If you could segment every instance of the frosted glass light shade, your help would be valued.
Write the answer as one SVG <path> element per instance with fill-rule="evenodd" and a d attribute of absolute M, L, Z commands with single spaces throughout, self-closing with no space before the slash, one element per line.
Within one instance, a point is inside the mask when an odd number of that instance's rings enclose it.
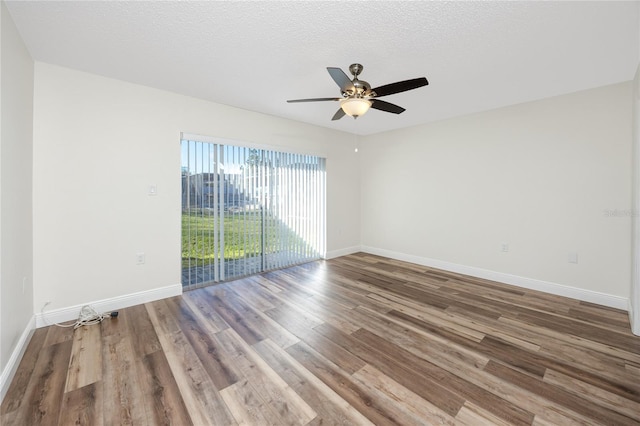
<path fill-rule="evenodd" d="M 365 114 L 369 109 L 372 103 L 370 100 L 359 98 L 348 98 L 340 101 L 341 107 L 346 114 L 353 117 L 357 117 Z"/>

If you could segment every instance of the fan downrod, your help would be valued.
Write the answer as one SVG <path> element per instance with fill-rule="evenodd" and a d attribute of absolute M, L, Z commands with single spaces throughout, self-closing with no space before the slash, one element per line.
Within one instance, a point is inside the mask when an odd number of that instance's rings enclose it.
<path fill-rule="evenodd" d="M 352 81 L 353 91 L 343 92 L 343 97 L 351 97 L 360 98 L 370 96 L 375 96 L 375 92 L 371 92 L 371 87 L 368 82 L 358 79 L 358 76 L 362 71 L 364 67 L 361 64 L 355 63 L 350 65 L 349 70 L 354 77 Z"/>

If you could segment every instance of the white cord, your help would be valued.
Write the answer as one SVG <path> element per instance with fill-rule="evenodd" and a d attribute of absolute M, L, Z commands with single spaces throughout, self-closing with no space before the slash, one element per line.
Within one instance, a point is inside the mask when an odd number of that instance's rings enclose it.
<path fill-rule="evenodd" d="M 89 305 L 84 305 L 81 309 L 78 319 L 75 324 L 74 329 L 84 326 L 96 324 L 102 322 L 106 318 L 110 317 L 110 313 L 98 313 L 94 308 Z"/>
<path fill-rule="evenodd" d="M 101 322 L 105 319 L 111 317 L 111 313 L 98 313 L 91 305 L 85 305 L 81 308 L 78 319 L 74 323 L 68 324 L 64 324 L 56 323 L 52 324 L 61 327 L 74 327 L 74 329 L 84 326 L 96 324 Z M 43 322 L 48 325 L 45 319 L 44 312 L 45 307 L 51 303 L 47 302 L 42 308 L 41 311 Z"/>

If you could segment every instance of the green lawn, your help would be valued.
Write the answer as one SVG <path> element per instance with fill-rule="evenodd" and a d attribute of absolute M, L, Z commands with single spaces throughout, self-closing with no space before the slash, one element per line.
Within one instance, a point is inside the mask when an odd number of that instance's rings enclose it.
<path fill-rule="evenodd" d="M 249 213 L 224 214 L 224 259 L 239 259 L 261 255 L 262 241 L 261 242 L 262 221 L 260 212 L 247 212 Z M 186 267 L 211 263 L 216 257 L 214 242 L 214 216 L 182 213 L 182 266 Z M 282 239 L 295 239 L 299 244 L 302 240 L 292 232 L 286 232 L 278 238 L 275 221 L 268 221 L 271 225 L 267 232 L 267 239 L 264 250 L 268 253 L 278 250 Z"/>

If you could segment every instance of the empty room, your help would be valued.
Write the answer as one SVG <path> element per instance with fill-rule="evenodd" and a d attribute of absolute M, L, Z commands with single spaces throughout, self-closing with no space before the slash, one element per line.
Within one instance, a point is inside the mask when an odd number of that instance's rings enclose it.
<path fill-rule="evenodd" d="M 640 1 L 555 2 L 323 1 L 0 1 L 0 425 L 640 425 Z"/>

